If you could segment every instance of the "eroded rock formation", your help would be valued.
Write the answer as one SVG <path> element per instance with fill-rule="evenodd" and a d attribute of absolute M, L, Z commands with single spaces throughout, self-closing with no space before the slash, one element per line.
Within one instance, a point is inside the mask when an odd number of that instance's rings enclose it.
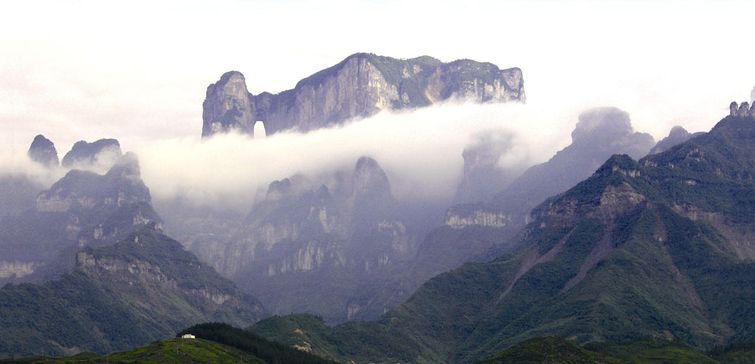
<path fill-rule="evenodd" d="M 370 116 L 380 111 L 422 107 L 454 97 L 469 99 L 479 102 L 492 102 L 525 101 L 522 73 L 519 68 L 499 69 L 495 64 L 464 60 L 445 63 L 427 56 L 404 60 L 363 53 L 358 53 L 350 56 L 338 64 L 301 80 L 293 89 L 274 94 L 265 92 L 255 95 L 248 93 L 244 76 L 235 70 L 224 74 L 219 81 L 208 87 L 203 108 L 203 138 L 221 132 L 236 131 L 252 135 L 255 121 L 263 121 L 268 134 L 290 129 L 307 131 L 338 124 L 353 118 Z"/>
<path fill-rule="evenodd" d="M 28 151 L 29 157 L 34 161 L 48 167 L 57 167 L 59 163 L 58 155 L 55 147 L 52 141 L 39 134 L 33 140 Z"/>

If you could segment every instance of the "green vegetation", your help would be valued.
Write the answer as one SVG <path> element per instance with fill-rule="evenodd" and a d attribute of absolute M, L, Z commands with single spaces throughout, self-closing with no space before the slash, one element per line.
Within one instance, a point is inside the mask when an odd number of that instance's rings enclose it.
<path fill-rule="evenodd" d="M 575 360 L 613 360 L 636 362 L 711 362 L 746 359 L 751 351 L 743 350 L 705 356 L 699 351 L 733 342 L 751 341 L 755 336 L 755 250 L 746 243 L 755 237 L 755 126 L 751 119 L 725 118 L 708 134 L 700 135 L 679 146 L 636 162 L 626 156 L 612 156 L 594 175 L 563 194 L 550 199 L 532 212 L 534 220 L 510 243 L 518 249 L 491 262 L 467 264 L 451 272 L 438 275 L 420 287 L 410 299 L 374 322 L 351 323 L 330 327 L 313 317 L 301 315 L 268 318 L 252 326 L 253 332 L 288 345 L 306 345 L 322 356 L 342 361 L 374 362 L 465 363 L 486 359 L 528 339 L 554 335 L 567 338 L 575 345 L 606 342 L 634 344 L 607 344 L 567 350 Z M 560 351 L 564 342 L 530 342 Z"/>
<path fill-rule="evenodd" d="M 149 345 L 135 349 L 131 351 L 102 356 L 92 353 L 84 353 L 73 356 L 60 358 L 32 358 L 13 361 L 20 363 L 48 363 L 52 364 L 99 363 L 123 363 L 166 364 L 199 363 L 216 364 L 248 363 L 261 364 L 266 363 L 250 354 L 234 348 L 211 341 L 202 339 L 184 339 L 177 338 L 168 340 L 156 341 Z"/>
<path fill-rule="evenodd" d="M 250 353 L 267 363 L 276 364 L 299 364 L 297 363 L 323 364 L 334 363 L 306 352 L 302 350 L 295 349 L 278 343 L 269 341 L 250 332 L 221 323 L 206 323 L 193 326 L 184 330 L 178 334 L 179 337 L 188 333 Z"/>
<path fill-rule="evenodd" d="M 210 321 L 224 321 L 247 326 L 261 315 L 261 307 L 253 298 L 239 292 L 232 283 L 198 260 L 177 242 L 162 235 L 146 229 L 113 246 L 93 249 L 88 248 L 79 253 L 80 261 L 75 271 L 64 275 L 60 279 L 40 284 L 7 285 L 0 289 L 0 305 L 3 309 L 0 318 L 0 357 L 44 355 L 55 356 L 82 350 L 103 353 L 129 349 L 171 335 L 188 324 Z M 224 297 L 225 301 L 221 304 L 214 302 L 210 296 Z"/>
<path fill-rule="evenodd" d="M 605 356 L 585 349 L 560 337 L 546 337 L 527 340 L 496 355 L 489 359 L 482 362 L 481 364 L 588 364 L 599 363 L 619 363 Z"/>
<path fill-rule="evenodd" d="M 38 357 L 34 358 L 0 360 L 0 363 L 10 362 L 29 363 L 139 363 L 198 363 L 219 364 L 223 363 L 296 364 L 330 364 L 335 362 L 322 359 L 309 353 L 277 343 L 272 342 L 244 330 L 220 323 L 207 323 L 193 326 L 179 333 L 176 338 L 154 342 L 146 346 L 128 351 L 102 356 L 89 352 L 67 357 L 55 358 Z M 197 339 L 183 339 L 182 335 L 188 333 L 195 335 Z"/>
<path fill-rule="evenodd" d="M 755 358 L 755 353 L 743 353 L 734 349 L 721 349 L 718 357 L 700 352 L 680 343 L 663 340 L 648 339 L 619 343 L 593 343 L 582 347 L 571 341 L 558 337 L 546 337 L 529 339 L 495 355 L 491 358 L 482 362 L 484 364 L 591 364 L 631 363 L 636 364 L 681 364 L 692 363 L 701 364 L 734 363 L 733 359 L 737 354 L 742 363 L 752 363 Z"/>

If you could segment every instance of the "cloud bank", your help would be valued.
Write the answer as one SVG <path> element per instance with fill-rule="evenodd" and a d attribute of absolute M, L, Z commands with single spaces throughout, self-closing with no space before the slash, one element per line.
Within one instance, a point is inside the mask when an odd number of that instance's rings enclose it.
<path fill-rule="evenodd" d="M 385 112 L 372 117 L 329 129 L 322 129 L 307 133 L 279 133 L 260 140 L 236 134 L 219 135 L 203 142 L 195 138 L 175 138 L 141 143 L 135 150 L 140 160 L 143 178 L 157 200 L 184 197 L 199 204 L 250 206 L 253 196 L 272 181 L 300 173 L 312 177 L 352 168 L 358 157 L 365 155 L 375 158 L 387 172 L 395 195 L 402 199 L 434 200 L 451 198 L 458 184 L 463 167 L 462 150 L 485 133 L 508 136 L 506 151 L 498 163 L 502 168 L 519 169 L 545 160 L 566 143 L 575 121 L 563 121 L 569 117 L 550 114 L 540 109 L 518 104 L 479 105 L 453 102 L 437 106 L 399 113 Z"/>

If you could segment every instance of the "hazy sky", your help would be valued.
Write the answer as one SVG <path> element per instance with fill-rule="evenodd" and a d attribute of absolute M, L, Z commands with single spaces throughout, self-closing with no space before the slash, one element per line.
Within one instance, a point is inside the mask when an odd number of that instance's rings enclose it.
<path fill-rule="evenodd" d="M 243 1 L 6 1 L 0 12 L 0 142 L 25 149 L 35 133 L 43 132 L 54 140 L 63 154 L 75 140 L 110 136 L 119 138 L 127 146 L 139 139 L 200 135 L 201 107 L 206 86 L 231 68 L 245 73 L 251 93 L 285 90 L 297 81 L 358 51 L 405 58 L 428 54 L 447 62 L 461 57 L 492 62 L 502 67 L 522 67 L 529 104 L 539 107 L 558 107 L 575 113 L 583 107 L 610 104 L 629 110 L 635 124 L 659 137 L 673 124 L 689 125 L 691 129 L 706 129 L 722 116 L 730 100 L 748 98 L 755 81 L 753 38 L 755 2 L 717 1 Z"/>

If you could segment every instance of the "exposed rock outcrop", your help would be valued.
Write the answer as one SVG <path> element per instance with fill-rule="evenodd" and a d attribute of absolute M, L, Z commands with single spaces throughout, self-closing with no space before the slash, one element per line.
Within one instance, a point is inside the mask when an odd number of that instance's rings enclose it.
<path fill-rule="evenodd" d="M 28 151 L 28 156 L 34 161 L 48 167 L 57 167 L 59 163 L 58 155 L 55 147 L 52 141 L 39 134 L 33 140 Z"/>
<path fill-rule="evenodd" d="M 140 229 L 115 244 L 96 248 L 86 247 L 73 253 L 71 258 L 75 261 L 72 271 L 54 280 L 39 284 L 7 285 L 0 289 L 0 306 L 12 313 L 0 315 L 0 323 L 4 334 L 0 339 L 0 356 L 19 355 L 59 355 L 65 352 L 93 351 L 103 353 L 124 350 L 150 342 L 160 337 L 169 337 L 188 325 L 212 321 L 220 321 L 242 327 L 250 325 L 262 317 L 263 311 L 259 301 L 244 292 L 187 251 L 176 241 L 149 229 Z M 29 268 L 24 265 L 14 264 L 9 267 L 0 261 L 0 277 L 9 269 L 15 274 L 28 272 Z"/>
<path fill-rule="evenodd" d="M 752 237 L 755 214 L 752 202 L 755 176 L 755 123 L 750 119 L 727 116 L 708 133 L 691 139 L 679 146 L 637 161 L 625 155 L 613 155 L 591 176 L 534 208 L 532 221 L 508 243 L 516 248 L 504 254 L 496 254 L 483 262 L 469 264 L 436 276 L 414 292 L 412 298 L 375 321 L 328 327 L 298 315 L 271 319 L 251 329 L 293 346 L 307 340 L 339 361 L 392 362 L 477 362 L 493 357 L 500 359 L 502 350 L 533 336 L 557 335 L 586 343 L 633 337 L 653 337 L 705 348 L 749 338 L 755 326 L 755 315 L 745 314 L 753 311 L 755 276 Z M 440 232 L 439 240 L 458 234 L 457 245 L 476 244 L 485 228 L 473 227 L 459 231 L 445 227 Z M 384 350 L 374 343 L 401 342 Z M 297 335 L 291 335 L 292 326 L 298 329 Z M 522 357 L 510 356 L 513 363 Z M 343 337 L 352 338 L 345 345 Z"/>
<path fill-rule="evenodd" d="M 737 116 L 742 117 L 748 117 L 750 113 L 750 109 L 749 104 L 748 102 L 744 102 L 742 103 L 741 103 L 739 108 L 737 112 Z"/>
<path fill-rule="evenodd" d="M 127 153 L 104 175 L 76 169 L 70 171 L 48 189 L 39 193 L 31 209 L 17 215 L 0 218 L 0 255 L 4 260 L 36 263 L 31 269 L 44 268 L 41 275 L 29 274 L 29 279 L 47 279 L 65 269 L 71 257 L 61 255 L 72 254 L 72 249 L 84 246 L 99 246 L 112 244 L 139 228 L 161 231 L 162 221 L 152 207 L 149 190 L 140 178 L 138 162 L 134 154 Z"/>
<path fill-rule="evenodd" d="M 386 307 L 386 300 L 377 296 L 382 293 L 379 287 L 388 280 L 399 265 L 407 262 L 416 251 L 417 235 L 410 225 L 401 217 L 397 202 L 392 194 L 388 177 L 377 161 L 368 157 L 360 157 L 351 171 L 338 171 L 319 180 L 297 175 L 271 183 L 264 198 L 256 204 L 240 226 L 231 228 L 227 236 L 200 231 L 196 234 L 184 232 L 190 249 L 221 272 L 257 296 L 272 313 L 298 312 L 316 312 L 332 322 L 378 316 Z"/>
<path fill-rule="evenodd" d="M 470 226 L 477 226 L 499 228 L 504 227 L 511 222 L 511 216 L 497 211 L 487 211 L 484 206 L 470 205 L 458 205 L 449 209 L 446 215 L 445 225 L 455 229 L 461 229 Z"/>
<path fill-rule="evenodd" d="M 444 63 L 427 56 L 404 60 L 363 53 L 358 53 L 350 56 L 338 64 L 301 80 L 293 89 L 274 94 L 264 92 L 258 95 L 252 95 L 247 91 L 244 75 L 235 71 L 224 74 L 219 81 L 208 87 L 203 108 L 203 137 L 233 130 L 243 133 L 252 134 L 254 121 L 264 121 L 267 135 L 289 129 L 308 131 L 341 123 L 353 118 L 370 116 L 380 111 L 421 107 L 455 97 L 469 99 L 479 102 L 492 102 L 525 101 L 522 73 L 519 68 L 501 69 L 492 64 L 465 60 Z"/>
<path fill-rule="evenodd" d="M 495 197 L 494 205 L 513 214 L 515 223 L 521 227 L 527 220 L 527 216 L 530 210 L 548 197 L 564 191 L 592 173 L 607 159 L 613 154 L 626 154 L 635 159 L 645 156 L 655 143 L 650 134 L 635 132 L 632 128 L 628 113 L 614 107 L 607 107 L 588 110 L 579 115 L 579 120 L 572 134 L 572 144 L 560 151 L 547 162 L 530 168 Z"/>
<path fill-rule="evenodd" d="M 202 136 L 205 137 L 217 133 L 233 131 L 246 134 L 253 134 L 254 122 L 253 116 L 254 112 L 251 95 L 248 93 L 245 78 L 240 72 L 231 71 L 222 75 L 219 81 L 207 87 L 206 98 L 203 104 L 203 125 Z"/>
<path fill-rule="evenodd" d="M 84 141 L 79 141 L 74 144 L 72 148 L 62 159 L 62 166 L 68 168 L 83 169 L 88 170 L 93 169 L 106 171 L 119 160 L 122 154 L 119 142 L 114 139 L 101 139 L 91 143 Z"/>
<path fill-rule="evenodd" d="M 755 118 L 755 103 L 752 104 L 752 106 L 746 101 L 739 104 L 733 101 L 730 105 L 730 116 L 735 117 L 748 117 Z"/>
<path fill-rule="evenodd" d="M 582 113 L 572 135 L 572 144 L 561 150 L 547 162 L 531 167 L 509 184 L 504 186 L 492 197 L 476 203 L 456 205 L 448 209 L 445 224 L 431 232 L 420 245 L 412 265 L 416 270 L 412 275 L 421 281 L 442 272 L 451 270 L 468 261 L 489 259 L 492 251 L 498 253 L 511 248 L 503 243 L 512 237 L 524 226 L 531 221 L 530 211 L 549 197 L 565 191 L 592 173 L 614 154 L 628 154 L 634 158 L 639 158 L 645 155 L 655 143 L 651 135 L 634 131 L 627 113 L 617 108 L 606 107 L 588 110 Z"/>

